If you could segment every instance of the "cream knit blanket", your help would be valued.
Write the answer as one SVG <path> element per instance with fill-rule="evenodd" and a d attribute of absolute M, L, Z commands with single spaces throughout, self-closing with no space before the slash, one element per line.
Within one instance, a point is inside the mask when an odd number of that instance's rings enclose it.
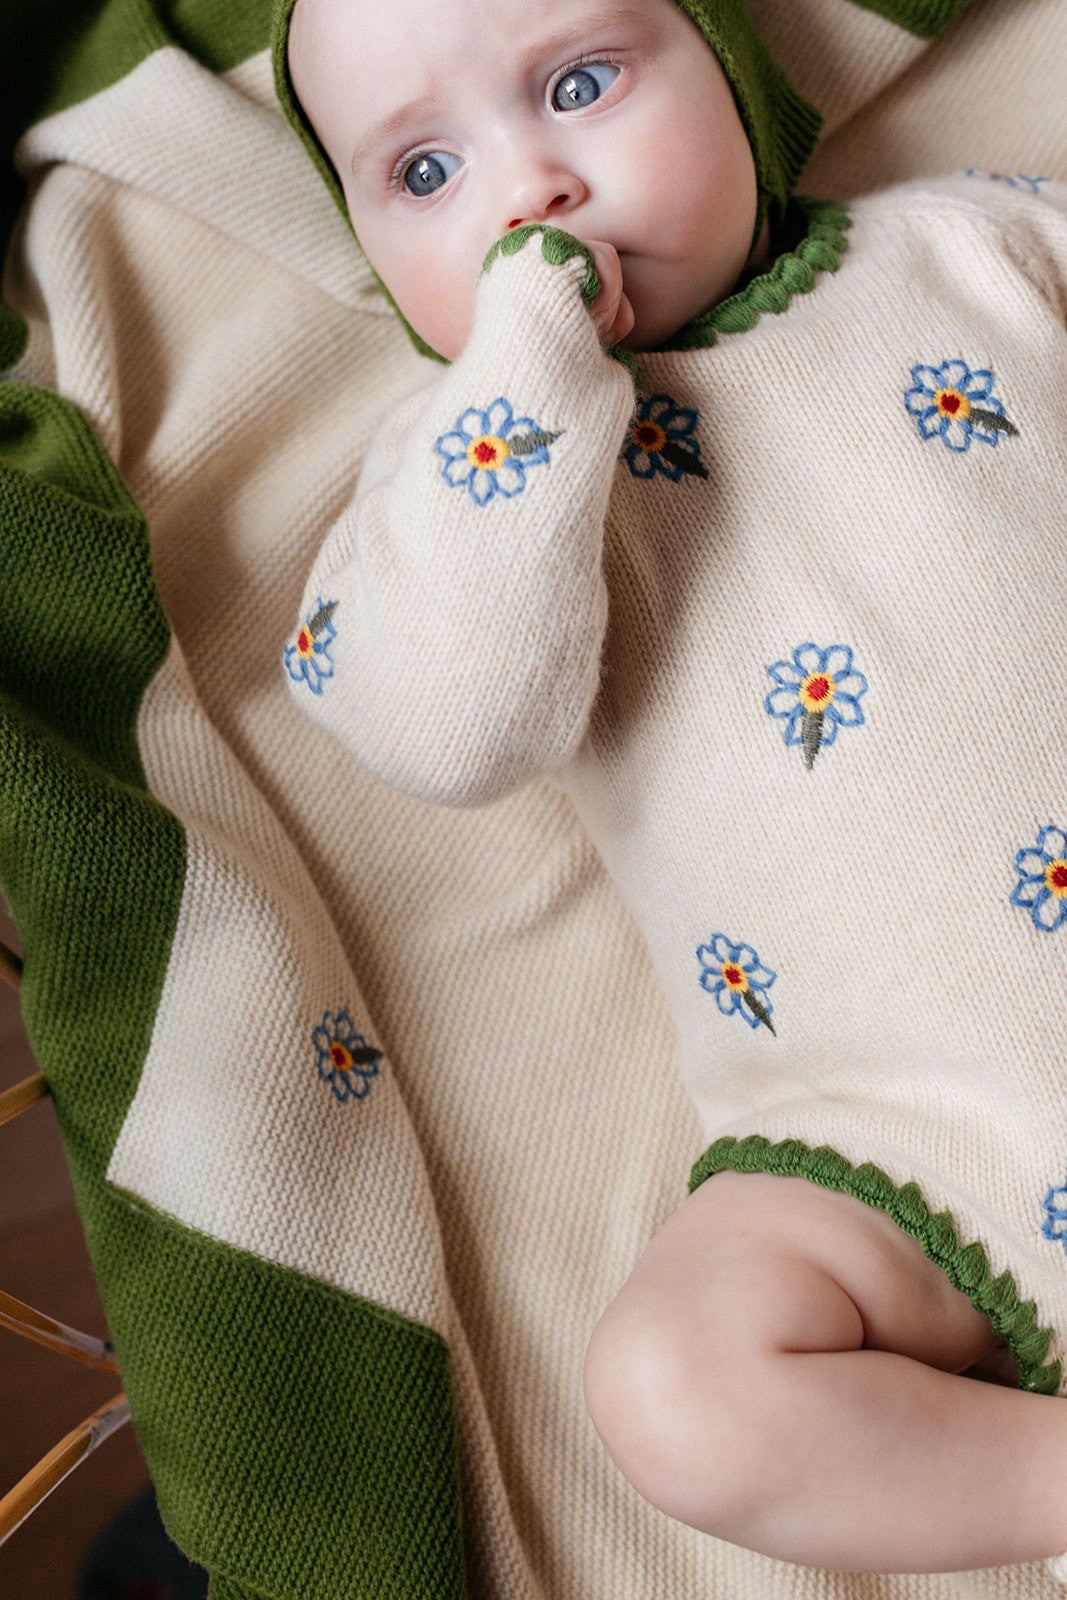
<path fill-rule="evenodd" d="M 77 680 L 148 627 L 143 572 L 123 584 L 123 551 L 136 545 L 131 508 L 101 462 L 93 467 L 115 572 L 105 603 L 73 566 L 61 578 L 72 616 L 92 603 L 102 632 L 62 699 L 62 750 L 90 748 L 97 789 L 79 820 L 90 878 L 113 894 L 101 926 L 116 930 L 128 894 L 93 831 L 97 816 L 120 817 L 133 860 L 158 866 L 164 933 L 139 923 L 108 974 L 160 947 L 149 1014 L 139 1011 L 115 1056 L 139 1061 L 104 1122 L 88 1104 L 89 1068 L 70 1071 L 100 978 L 82 976 L 84 1013 L 67 1009 L 53 979 L 74 939 L 57 909 L 37 919 L 31 864 L 48 853 L 44 823 L 23 829 L 4 887 L 27 936 L 27 1009 L 35 1044 L 52 1081 L 139 1430 L 174 1537 L 212 1570 L 216 1598 L 457 1595 L 487 1600 L 779 1600 L 954 1600 L 1052 1595 L 1042 1568 L 903 1579 L 801 1571 L 708 1540 L 651 1511 L 621 1481 L 595 1439 L 580 1398 L 581 1353 L 595 1318 L 657 1225 L 680 1200 L 700 1130 L 676 1080 L 665 1016 L 633 930 L 566 801 L 540 784 L 476 813 L 453 813 L 400 797 L 355 770 L 289 703 L 278 660 L 324 527 L 337 516 L 380 415 L 426 376 L 273 103 L 265 51 L 218 75 L 164 46 L 105 89 L 37 123 L 20 147 L 35 197 L 10 265 L 5 296 L 29 318 L 31 340 L 12 378 L 57 392 L 81 410 L 145 516 L 166 623 L 123 681 L 134 682 L 127 742 L 83 734 Z M 845 0 L 752 0 L 773 47 L 830 124 L 805 188 L 843 197 L 898 178 L 962 167 L 1067 177 L 1067 13 L 1059 0 L 982 0 L 934 45 Z M 18 757 L 42 794 L 59 759 L 26 722 Z M 48 547 L 52 569 L 78 536 L 74 519 Z M 89 459 L 93 445 L 69 423 L 66 459 Z M 456 1535 L 455 1463 L 462 1487 L 462 1549 Z M 106 1028 L 84 1059 L 110 1059 Z"/>

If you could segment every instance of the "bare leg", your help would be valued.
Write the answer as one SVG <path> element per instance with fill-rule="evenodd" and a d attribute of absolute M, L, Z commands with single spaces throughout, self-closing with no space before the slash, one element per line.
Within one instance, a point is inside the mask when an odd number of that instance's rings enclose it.
<path fill-rule="evenodd" d="M 643 1495 L 667 1514 L 720 1538 L 799 1564 L 880 1572 L 950 1571 L 1037 1559 L 1067 1551 L 1067 1410 L 1059 1401 L 961 1375 L 996 1354 L 997 1341 L 987 1321 L 891 1220 L 847 1196 L 828 1193 L 801 1179 L 721 1173 L 697 1190 L 657 1235 L 593 1333 L 586 1362 L 586 1395 L 594 1422 L 617 1465 Z"/>

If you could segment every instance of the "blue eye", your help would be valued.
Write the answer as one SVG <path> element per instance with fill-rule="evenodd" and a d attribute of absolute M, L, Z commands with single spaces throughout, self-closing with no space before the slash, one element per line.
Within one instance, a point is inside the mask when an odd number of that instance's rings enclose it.
<path fill-rule="evenodd" d="M 594 102 L 609 88 L 619 74 L 620 67 L 602 61 L 586 65 L 568 72 L 556 85 L 552 93 L 552 105 L 556 110 L 563 111 L 584 107 Z"/>
<path fill-rule="evenodd" d="M 459 157 L 441 151 L 436 151 L 418 156 L 403 171 L 403 183 L 410 193 L 418 197 L 424 197 L 438 191 L 462 163 Z"/>

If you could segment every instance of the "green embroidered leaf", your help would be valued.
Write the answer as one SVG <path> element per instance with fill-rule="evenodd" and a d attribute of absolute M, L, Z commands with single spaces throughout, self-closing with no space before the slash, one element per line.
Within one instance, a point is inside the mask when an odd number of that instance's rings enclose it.
<path fill-rule="evenodd" d="M 317 636 L 324 631 L 326 625 L 336 608 L 337 602 L 328 602 L 321 606 L 308 621 L 308 629 L 313 638 Z"/>
<path fill-rule="evenodd" d="M 762 1023 L 776 1036 L 775 1030 L 766 1007 L 751 990 L 745 990 L 743 1000 Z"/>
<path fill-rule="evenodd" d="M 357 1066 L 374 1064 L 381 1059 L 383 1051 L 370 1046 L 360 1046 L 350 1052 L 353 1065 Z"/>
<path fill-rule="evenodd" d="M 1019 430 L 1005 417 L 994 412 L 971 405 L 969 416 L 971 424 L 991 432 L 1002 432 L 1009 436 L 1018 436 Z"/>
<path fill-rule="evenodd" d="M 676 443 L 668 440 L 660 449 L 659 453 L 670 465 L 686 474 L 704 479 L 708 479 L 708 474 L 697 457 Z"/>
<path fill-rule="evenodd" d="M 821 745 L 825 714 L 821 711 L 811 712 L 806 710 L 803 715 L 802 732 L 805 764 L 809 771 L 813 769 L 815 759 Z"/>
<path fill-rule="evenodd" d="M 539 431 L 513 436 L 506 440 L 509 453 L 516 456 L 531 455 L 543 446 L 547 447 L 561 437 L 562 432 Z"/>

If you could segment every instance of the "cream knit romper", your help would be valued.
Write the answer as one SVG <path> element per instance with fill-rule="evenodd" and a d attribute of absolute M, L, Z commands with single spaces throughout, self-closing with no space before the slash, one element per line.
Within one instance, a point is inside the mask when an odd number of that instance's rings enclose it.
<path fill-rule="evenodd" d="M 679 1064 L 709 1142 L 693 1181 L 724 1167 L 798 1173 L 887 1209 L 1008 1339 L 1026 1388 L 1059 1389 L 1067 1299 L 1067 191 L 1035 176 L 971 173 L 854 202 L 847 252 L 832 213 L 811 209 L 808 239 L 720 309 L 714 344 L 639 355 L 636 376 L 601 350 L 586 311 L 588 259 L 544 250 L 544 229 L 497 255 L 479 284 L 475 329 L 463 356 L 384 420 L 352 500 L 326 538 L 284 658 L 294 696 L 363 765 L 407 794 L 447 805 L 480 805 L 546 772 L 569 792 L 639 926 L 676 1023 Z M 636 1055 L 630 1084 L 634 1116 L 649 1116 Z"/>

